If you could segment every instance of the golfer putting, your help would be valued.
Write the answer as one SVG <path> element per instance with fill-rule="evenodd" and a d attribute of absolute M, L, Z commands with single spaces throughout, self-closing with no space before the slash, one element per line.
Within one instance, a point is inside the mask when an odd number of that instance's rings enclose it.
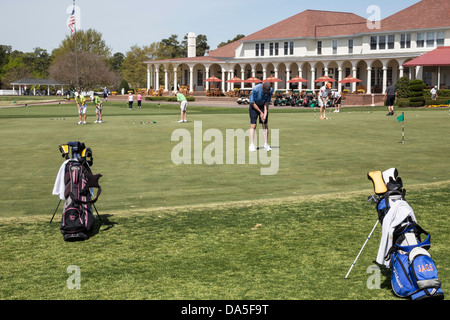
<path fill-rule="evenodd" d="M 268 111 L 271 100 L 273 93 L 273 89 L 268 81 L 265 83 L 256 85 L 253 89 L 250 95 L 249 102 L 250 127 L 250 141 L 249 152 L 255 152 L 256 148 L 254 144 L 254 136 L 258 118 L 263 127 L 264 131 L 264 150 L 271 151 L 271 148 L 268 143 L 268 118 L 269 114 Z"/>

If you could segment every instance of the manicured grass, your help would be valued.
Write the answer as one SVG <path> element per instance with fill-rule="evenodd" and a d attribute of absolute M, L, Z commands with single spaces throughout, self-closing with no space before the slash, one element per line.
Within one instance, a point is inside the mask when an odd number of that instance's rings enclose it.
<path fill-rule="evenodd" d="M 379 290 L 368 290 L 366 268 L 374 263 L 381 229 L 374 235 L 347 281 L 342 280 L 376 220 L 374 208 L 366 203 L 367 196 L 373 192 L 365 174 L 370 171 L 397 167 L 407 190 L 407 197 L 422 226 L 432 234 L 432 254 L 437 263 L 444 290 L 449 277 L 448 260 L 445 249 L 449 242 L 447 199 L 449 195 L 448 158 L 450 148 L 446 140 L 450 133 L 448 110 L 405 110 L 406 144 L 401 144 L 401 124 L 393 117 L 386 117 L 385 109 L 342 109 L 340 114 L 329 113 L 330 120 L 319 120 L 312 110 L 272 110 L 270 121 L 271 129 L 279 129 L 279 164 L 277 175 L 261 176 L 260 169 L 268 166 L 259 161 L 250 165 L 246 151 L 246 164 L 173 164 L 170 153 L 179 142 L 170 140 L 175 129 L 184 128 L 194 137 L 195 121 L 201 121 L 203 131 L 216 129 L 225 135 L 227 129 L 249 128 L 247 109 L 189 107 L 189 123 L 179 124 L 178 105 L 145 104 L 142 110 L 128 111 L 125 103 L 107 102 L 104 109 L 104 124 L 94 124 L 93 106 L 88 106 L 88 125 L 78 127 L 75 106 L 61 105 L 0 109 L 0 186 L 0 240 L 2 244 L 0 264 L 0 299 L 305 299 L 395 299 L 386 279 Z M 100 181 L 103 192 L 97 204 L 103 223 L 97 222 L 96 234 L 87 242 L 65 243 L 59 231 L 60 209 L 53 224 L 48 223 L 58 202 L 51 193 L 57 172 L 63 160 L 58 150 L 58 145 L 75 140 L 84 141 L 94 152 L 93 172 L 105 175 Z M 66 284 L 69 275 L 65 270 L 71 265 L 80 266 L 82 290 L 68 290 Z M 212 142 L 203 140 L 203 150 Z"/>

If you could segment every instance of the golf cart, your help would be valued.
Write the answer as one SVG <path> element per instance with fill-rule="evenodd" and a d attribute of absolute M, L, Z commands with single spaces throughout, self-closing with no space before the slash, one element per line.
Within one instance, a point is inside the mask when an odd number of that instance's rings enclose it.
<path fill-rule="evenodd" d="M 283 94 L 283 91 L 281 90 L 276 90 L 274 94 L 275 98 L 274 99 L 273 105 L 276 106 L 280 106 L 287 105 L 289 101 Z"/>
<path fill-rule="evenodd" d="M 241 88 L 243 89 L 239 89 L 239 98 L 237 99 L 237 103 L 240 104 L 249 104 L 249 96 L 252 90 L 252 88 Z"/>

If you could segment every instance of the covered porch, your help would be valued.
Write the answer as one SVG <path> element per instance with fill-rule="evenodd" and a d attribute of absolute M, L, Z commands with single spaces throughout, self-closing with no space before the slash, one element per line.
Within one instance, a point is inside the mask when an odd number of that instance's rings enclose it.
<path fill-rule="evenodd" d="M 36 95 L 36 86 L 40 87 L 41 86 L 47 86 L 47 95 L 50 95 L 50 87 L 54 87 L 56 92 L 57 92 L 57 88 L 55 88 L 61 86 L 61 93 L 63 93 L 65 84 L 49 79 L 21 79 L 10 83 L 13 88 L 14 95 L 15 93 L 15 86 L 18 86 L 18 95 L 24 95 L 25 91 L 28 90 L 28 86 L 33 87 L 33 92 L 32 90 L 33 95 Z"/>

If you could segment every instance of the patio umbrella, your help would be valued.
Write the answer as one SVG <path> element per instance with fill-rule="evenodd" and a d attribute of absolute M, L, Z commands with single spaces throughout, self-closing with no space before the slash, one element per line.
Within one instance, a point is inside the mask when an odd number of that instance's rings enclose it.
<path fill-rule="evenodd" d="M 339 83 L 348 83 L 361 82 L 363 81 L 352 76 L 349 76 L 344 79 L 338 82 Z"/>
<path fill-rule="evenodd" d="M 235 77 L 231 79 L 226 81 L 228 83 L 239 83 L 244 82 L 243 80 L 237 77 Z"/>
<path fill-rule="evenodd" d="M 259 83 L 263 82 L 259 79 L 255 77 L 252 77 L 247 79 L 243 82 L 246 83 Z"/>
<path fill-rule="evenodd" d="M 289 80 L 288 83 L 294 83 L 307 82 L 309 81 L 298 76 L 296 77 L 295 77 Z"/>
<path fill-rule="evenodd" d="M 272 83 L 276 82 L 280 82 L 283 80 L 273 77 L 275 76 L 271 76 L 267 78 L 262 82 L 272 82 Z"/>
<path fill-rule="evenodd" d="M 214 76 L 211 77 L 203 81 L 210 82 L 222 82 L 222 80 Z"/>
<path fill-rule="evenodd" d="M 313 81 L 315 82 L 335 82 L 336 80 L 330 77 L 326 76 L 323 76 L 315 80 Z"/>

